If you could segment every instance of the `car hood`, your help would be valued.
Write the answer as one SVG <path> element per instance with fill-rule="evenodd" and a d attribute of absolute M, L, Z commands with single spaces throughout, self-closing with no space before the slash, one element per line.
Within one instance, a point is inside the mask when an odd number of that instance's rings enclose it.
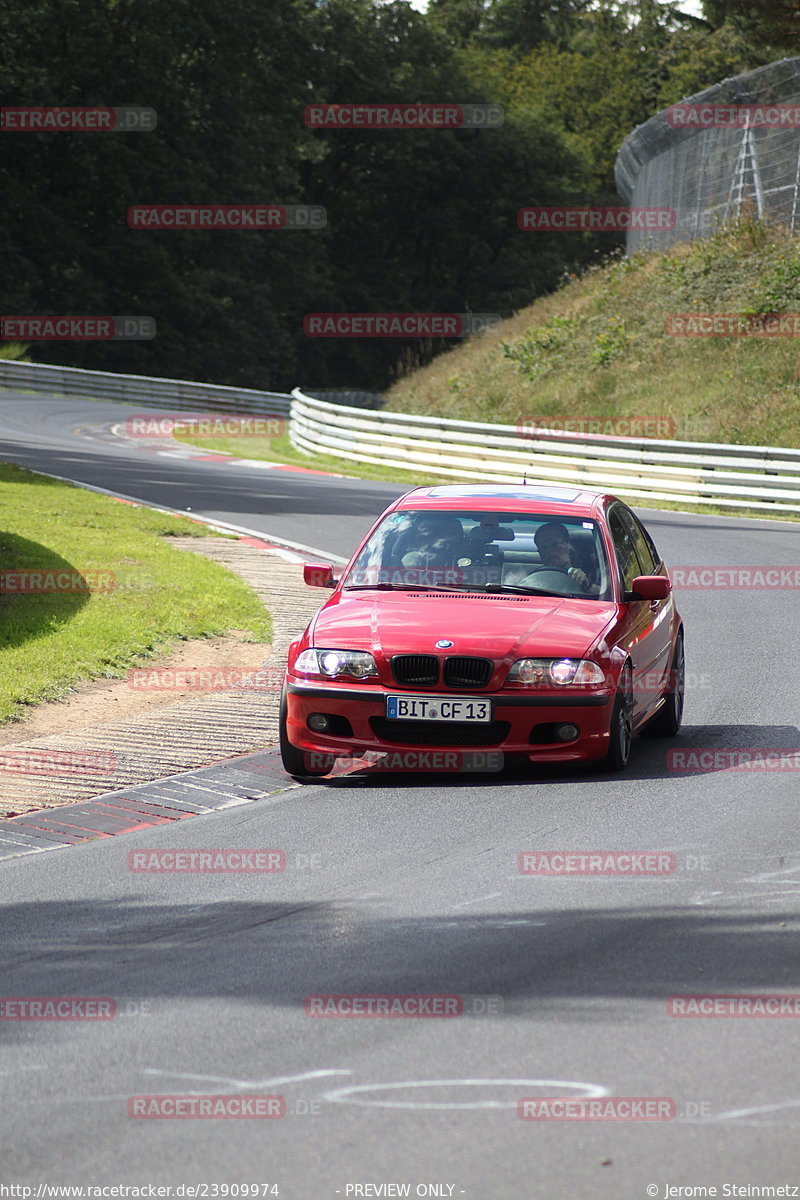
<path fill-rule="evenodd" d="M 511 662 L 523 656 L 582 657 L 589 651 L 616 616 L 615 603 L 557 597 L 477 596 L 464 593 L 343 591 L 334 595 L 318 614 L 310 630 L 313 645 L 368 650 L 380 660 L 401 653 L 432 653 L 439 638 L 454 642 L 447 654 L 481 656 Z"/>

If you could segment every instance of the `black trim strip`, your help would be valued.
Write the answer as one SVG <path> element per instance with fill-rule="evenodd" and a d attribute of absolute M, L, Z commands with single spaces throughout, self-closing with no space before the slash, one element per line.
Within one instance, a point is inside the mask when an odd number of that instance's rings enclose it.
<path fill-rule="evenodd" d="M 599 707 L 607 705 L 612 697 L 608 694 L 598 694 L 567 696 L 533 696 L 521 694 L 517 696 L 476 692 L 469 696 L 469 700 L 487 699 L 496 707 L 529 707 L 544 708 Z M 290 694 L 319 699 L 325 698 L 348 699 L 362 702 L 383 703 L 387 696 L 396 693 L 390 692 L 366 692 L 354 688 L 318 687 L 290 684 L 288 690 Z M 436 698 L 444 700 L 452 697 L 458 693 L 437 693 Z M 411 695 L 411 693 L 399 693 L 395 694 Z M 419 693 L 428 696 L 432 693 Z"/>
<path fill-rule="evenodd" d="M 353 688 L 319 687 L 300 685 L 289 683 L 287 689 L 290 694 L 313 698 L 330 698 L 339 699 L 346 698 L 364 702 L 382 702 L 387 693 L 381 692 L 366 692 Z"/>

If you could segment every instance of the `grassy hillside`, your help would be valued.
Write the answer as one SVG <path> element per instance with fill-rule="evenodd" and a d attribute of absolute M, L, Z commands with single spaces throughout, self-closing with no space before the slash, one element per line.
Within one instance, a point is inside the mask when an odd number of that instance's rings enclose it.
<path fill-rule="evenodd" d="M 565 282 L 564 286 L 503 323 L 498 330 L 448 352 L 394 386 L 385 399 L 389 409 L 506 423 L 568 419 L 638 417 L 672 419 L 671 436 L 681 440 L 798 446 L 800 431 L 800 337 L 678 337 L 665 333 L 666 318 L 679 313 L 800 313 L 800 241 L 747 220 L 708 240 L 657 253 L 615 259 Z"/>

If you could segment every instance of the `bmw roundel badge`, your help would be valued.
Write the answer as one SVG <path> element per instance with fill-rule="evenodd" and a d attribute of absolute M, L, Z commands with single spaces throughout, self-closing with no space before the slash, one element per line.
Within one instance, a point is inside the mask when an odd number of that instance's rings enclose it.
<path fill-rule="evenodd" d="M 454 644 L 452 641 L 445 639 L 439 639 L 435 644 L 435 648 L 440 649 L 447 649 L 452 648 Z"/>

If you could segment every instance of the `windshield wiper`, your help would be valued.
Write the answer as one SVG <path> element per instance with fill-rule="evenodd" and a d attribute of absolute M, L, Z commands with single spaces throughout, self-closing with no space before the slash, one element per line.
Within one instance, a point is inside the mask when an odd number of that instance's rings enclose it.
<path fill-rule="evenodd" d="M 492 593 L 512 593 L 526 595 L 532 595 L 547 596 L 557 598 L 564 598 L 564 593 L 557 593 L 544 589 L 511 584 L 490 583 L 485 585 L 484 591 Z M 568 596 L 573 595 L 570 592 Z"/>
<path fill-rule="evenodd" d="M 440 591 L 445 590 L 458 591 L 463 589 L 445 585 L 413 584 L 399 584 L 388 582 L 377 582 L 372 584 L 344 585 L 344 590 L 395 590 L 418 591 Z"/>
<path fill-rule="evenodd" d="M 399 584 L 382 581 L 371 584 L 364 584 L 344 585 L 344 590 L 379 590 L 432 591 L 437 592 L 441 591 L 481 593 L 510 593 L 535 596 L 545 596 L 557 598 L 565 598 L 564 593 L 557 593 L 544 589 L 508 584 L 488 584 L 482 586 L 460 585 Z M 577 595 L 577 593 L 567 593 L 566 598 Z"/>

